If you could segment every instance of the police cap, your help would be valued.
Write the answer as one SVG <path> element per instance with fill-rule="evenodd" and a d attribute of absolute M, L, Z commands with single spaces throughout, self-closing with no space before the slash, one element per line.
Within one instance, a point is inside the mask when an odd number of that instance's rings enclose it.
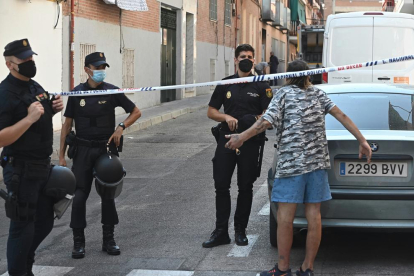
<path fill-rule="evenodd" d="M 106 62 L 106 58 L 103 52 L 95 52 L 90 54 L 85 57 L 85 65 L 86 67 L 91 64 L 92 65 L 96 67 L 100 66 L 100 65 L 104 64 L 109 67 L 110 67 L 108 63 Z"/>
<path fill-rule="evenodd" d="M 28 39 L 22 39 L 20 40 L 16 40 L 7 44 L 5 47 L 5 52 L 4 50 L 3 56 L 14 56 L 20 59 L 26 59 L 29 57 L 33 55 L 38 55 L 34 52 L 33 52 L 29 42 Z"/>

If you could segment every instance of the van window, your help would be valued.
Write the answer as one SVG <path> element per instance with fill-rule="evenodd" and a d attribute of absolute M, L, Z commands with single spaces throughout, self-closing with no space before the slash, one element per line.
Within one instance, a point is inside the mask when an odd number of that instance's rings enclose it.
<path fill-rule="evenodd" d="M 334 66 L 338 66 L 370 61 L 372 57 L 372 26 L 354 26 L 352 27 L 346 26 L 342 27 L 337 27 L 332 29 L 332 33 L 330 35 L 331 46 L 330 53 L 330 60 Z"/>
<path fill-rule="evenodd" d="M 414 130 L 413 126 L 414 122 L 412 114 L 413 110 L 414 98 L 412 95 L 398 94 L 374 93 L 348 93 L 346 94 L 329 94 L 329 98 L 354 122 L 359 129 L 364 130 L 399 130 L 412 131 Z M 329 115 L 326 118 L 326 130 L 346 130 L 333 116 Z"/>
<path fill-rule="evenodd" d="M 402 27 L 394 27 L 376 26 L 374 29 L 374 60 L 386 59 L 406 55 L 411 55 L 414 43 L 414 31 L 412 28 Z M 412 62 L 398 62 L 400 63 L 388 64 L 383 66 L 379 66 L 374 70 L 398 70 L 407 69 L 412 66 Z"/>

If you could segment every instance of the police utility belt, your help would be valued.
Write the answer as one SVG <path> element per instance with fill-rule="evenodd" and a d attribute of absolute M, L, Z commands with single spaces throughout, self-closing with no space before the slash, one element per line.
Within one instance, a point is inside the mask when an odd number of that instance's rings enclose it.
<path fill-rule="evenodd" d="M 30 160 L 18 159 L 8 156 L 2 156 L 1 161 L 1 166 L 4 168 L 7 164 L 11 164 L 13 167 L 13 174 L 10 188 L 8 194 L 5 190 L 0 190 L 0 195 L 5 201 L 6 216 L 15 221 L 32 221 L 35 219 L 36 207 L 35 203 L 22 202 L 18 200 L 19 188 L 23 176 L 26 180 L 39 181 L 47 181 L 49 176 L 51 166 L 51 162 L 50 158 L 39 160 Z"/>
<path fill-rule="evenodd" d="M 73 159 L 76 155 L 79 146 L 89 147 L 94 148 L 109 148 L 109 152 L 110 151 L 116 154 L 119 152 L 122 152 L 123 144 L 123 136 L 121 136 L 120 143 L 120 144 L 117 148 L 113 140 L 111 142 L 108 146 L 108 140 L 89 140 L 77 137 L 74 131 L 71 131 L 67 136 L 65 140 L 66 143 L 69 147 L 67 154 L 70 159 Z"/>

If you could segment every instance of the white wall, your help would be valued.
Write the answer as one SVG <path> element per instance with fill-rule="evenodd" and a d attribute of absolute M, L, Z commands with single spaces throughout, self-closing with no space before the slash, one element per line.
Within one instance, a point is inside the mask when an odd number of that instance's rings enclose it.
<path fill-rule="evenodd" d="M 110 68 L 107 68 L 107 76 L 105 81 L 117 86 L 122 87 L 122 55 L 120 52 L 120 29 L 118 25 L 111 24 L 77 17 L 75 19 L 75 47 L 74 66 L 75 70 L 74 75 L 75 86 L 80 83 L 80 73 L 83 68 L 84 61 L 80 61 L 80 43 L 95 44 L 97 52 L 104 52 Z M 135 49 L 135 69 L 134 88 L 160 85 L 160 58 L 161 34 L 127 27 L 122 27 L 124 47 L 128 49 Z M 151 91 L 147 92 L 139 92 L 126 94 L 140 109 L 160 104 L 160 91 Z M 69 19 L 67 16 L 63 22 L 68 33 L 64 35 L 64 57 L 65 63 L 64 80 L 65 88 L 69 89 L 69 42 Z M 117 114 L 123 113 L 123 109 L 117 109 Z"/>
<path fill-rule="evenodd" d="M 62 12 L 60 8 L 60 18 L 57 26 L 54 30 L 58 15 L 57 6 L 56 2 L 47 1 L 41 0 L 21 1 L 0 0 L 0 50 L 2 54 L 6 44 L 12 41 L 27 38 L 33 50 L 39 55 L 34 57 L 37 68 L 37 73 L 34 79 L 47 91 L 54 92 L 62 90 Z M 2 55 L 0 59 L 0 79 L 2 80 L 8 75 L 9 71 L 5 65 Z M 53 121 L 55 130 L 61 129 L 61 115 L 56 114 Z"/>
<path fill-rule="evenodd" d="M 215 72 L 216 80 L 222 80 L 225 76 L 225 60 L 229 61 L 229 69 L 230 75 L 234 74 L 234 49 L 227 47 L 222 46 L 218 46 L 218 52 L 217 49 L 217 45 L 198 41 L 197 44 L 197 53 L 201 53 L 196 56 L 197 63 L 196 65 L 198 74 L 196 79 L 197 83 L 206 82 L 210 82 L 210 59 L 216 59 L 216 68 Z M 197 95 L 211 93 L 210 87 L 197 87 Z"/>

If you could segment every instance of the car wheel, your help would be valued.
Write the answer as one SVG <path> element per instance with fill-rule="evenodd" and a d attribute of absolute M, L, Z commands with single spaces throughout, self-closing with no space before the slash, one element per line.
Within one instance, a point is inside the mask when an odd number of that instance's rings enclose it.
<path fill-rule="evenodd" d="M 277 247 L 277 222 L 275 217 L 273 214 L 272 209 L 270 209 L 269 222 L 269 233 L 270 243 L 273 247 Z"/>

